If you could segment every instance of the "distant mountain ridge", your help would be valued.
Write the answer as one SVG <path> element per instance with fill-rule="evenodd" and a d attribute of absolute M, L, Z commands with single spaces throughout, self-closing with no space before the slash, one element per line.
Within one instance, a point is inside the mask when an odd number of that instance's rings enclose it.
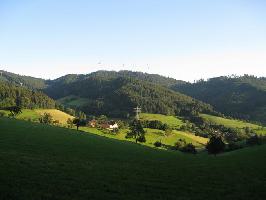
<path fill-rule="evenodd" d="M 38 91 L 34 91 L 27 88 L 23 86 L 18 86 L 14 84 L 5 82 L 0 82 L 0 110 L 6 107 L 18 106 L 22 108 L 27 108 L 31 109 L 40 108 L 55 108 L 55 101 L 42 92 Z"/>
<path fill-rule="evenodd" d="M 117 72 L 113 71 L 99 71 L 84 75 L 72 74 L 66 75 L 54 80 L 49 80 L 37 79 L 32 77 L 22 76 L 10 73 L 4 73 L 4 77 L 8 77 L 3 81 L 18 84 L 22 82 L 28 88 L 36 90 L 41 90 L 49 96 L 63 104 L 86 112 L 88 114 L 92 114 L 97 115 L 104 114 L 117 117 L 124 117 L 132 114 L 133 108 L 138 105 L 142 106 L 143 111 L 146 112 L 166 114 L 176 115 L 181 113 L 205 111 L 208 112 L 212 112 L 211 106 L 187 96 L 169 89 L 167 88 L 172 86 L 186 83 L 186 82 L 173 79 L 154 74 L 149 74 L 140 72 L 122 71 Z"/>
<path fill-rule="evenodd" d="M 214 108 L 216 110 L 227 115 L 232 116 L 238 118 L 261 122 L 265 124 L 266 122 L 266 78 L 258 78 L 254 76 L 245 75 L 245 76 L 236 77 L 236 76 L 212 78 L 206 81 L 199 81 L 193 84 L 189 83 L 172 87 L 175 90 L 193 97 L 204 102 L 211 104 Z"/>
<path fill-rule="evenodd" d="M 211 112 L 212 110 L 211 106 L 187 96 L 171 90 L 164 86 L 130 77 L 114 76 L 104 76 L 98 74 L 80 79 L 74 79 L 66 84 L 61 84 L 67 79 L 59 81 L 50 87 L 46 88 L 45 91 L 48 95 L 66 105 L 75 107 L 89 114 L 93 114 L 97 115 L 101 114 L 105 114 L 116 117 L 125 117 L 133 112 L 133 107 L 138 105 L 142 107 L 143 112 L 158 113 L 172 115 L 178 115 L 185 110 L 189 112 L 196 111 L 194 112 L 200 111 Z M 68 75 L 67 80 L 70 80 Z"/>
<path fill-rule="evenodd" d="M 9 83 L 16 85 L 22 85 L 30 89 L 44 89 L 46 86 L 47 88 L 47 81 L 43 79 L 39 78 L 32 77 L 30 76 L 26 76 L 20 75 L 2 70 L 0 70 L 0 82 L 4 82 Z"/>
<path fill-rule="evenodd" d="M 200 80 L 195 83 L 190 83 L 154 74 L 150 74 L 139 72 L 125 71 L 106 71 L 102 70 L 87 74 L 69 74 L 53 80 L 47 80 L 26 76 L 21 76 L 10 72 L 0 71 L 0 81 L 17 85 L 22 85 L 32 90 L 40 90 L 64 104 L 74 107 L 78 107 L 92 113 L 116 113 L 122 110 L 121 113 L 128 113 L 128 109 L 124 108 L 119 101 L 128 102 L 128 106 L 131 107 L 141 103 L 139 101 L 146 102 L 144 111 L 166 114 L 178 113 L 180 109 L 176 108 L 178 104 L 176 100 L 177 96 L 186 96 L 186 100 L 184 100 L 189 102 L 194 98 L 193 102 L 206 102 L 203 107 L 209 104 L 217 111 L 229 116 L 237 118 L 260 122 L 266 124 L 266 78 L 259 78 L 247 75 L 238 77 L 234 76 L 227 77 L 225 76 L 208 79 L 207 81 Z M 145 90 L 150 90 L 149 95 L 143 96 L 141 92 L 145 93 Z M 141 85 L 142 90 L 136 89 L 137 85 Z M 183 102 L 181 106 L 183 110 L 186 104 Z M 96 111 L 88 107 L 97 107 Z M 153 102 L 149 106 L 147 100 Z M 117 103 L 109 105 L 112 101 Z M 124 88 L 121 83 L 125 84 Z M 188 99 L 187 96 L 193 97 Z"/>
<path fill-rule="evenodd" d="M 118 71 L 119 72 L 113 71 L 109 71 L 101 70 L 99 71 L 93 72 L 89 74 L 69 74 L 56 79 L 51 81 L 50 83 L 69 83 L 82 80 L 93 77 L 95 78 L 112 79 L 120 77 L 129 78 L 134 78 L 140 80 L 149 82 L 167 87 L 170 87 L 176 85 L 188 83 L 186 82 L 181 80 L 177 80 L 173 78 L 166 77 L 156 74 L 151 74 L 140 72 L 136 72 L 124 70 Z"/>
<path fill-rule="evenodd" d="M 176 85 L 188 83 L 186 82 L 181 80 L 177 80 L 173 78 L 166 77 L 156 74 L 151 74 L 140 72 L 135 72 L 126 70 L 116 71 L 111 71 L 101 70 L 87 74 L 69 74 L 65 75 L 53 80 L 46 80 L 41 78 L 37 78 L 29 76 L 20 75 L 2 70 L 0 70 L 0 81 L 9 82 L 14 84 L 18 84 L 22 83 L 25 86 L 31 89 L 43 89 L 48 87 L 54 84 L 67 84 L 72 82 L 79 81 L 92 77 L 96 77 L 100 78 L 109 79 L 121 77 L 129 77 L 134 78 L 145 81 L 160 85 L 167 87 L 170 87 Z"/>

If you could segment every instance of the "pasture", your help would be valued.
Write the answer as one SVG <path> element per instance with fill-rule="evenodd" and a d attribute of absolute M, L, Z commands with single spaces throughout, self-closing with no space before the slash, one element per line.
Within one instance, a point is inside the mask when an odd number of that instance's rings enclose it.
<path fill-rule="evenodd" d="M 42 114 L 47 113 L 51 114 L 54 120 L 58 120 L 59 122 L 59 123 L 63 124 L 67 124 L 67 120 L 70 118 L 71 119 L 75 118 L 74 117 L 66 113 L 56 109 L 37 109 L 34 111 L 40 115 L 44 115 Z"/>
<path fill-rule="evenodd" d="M 200 116 L 206 120 L 215 124 L 220 124 L 226 126 L 224 127 L 235 128 L 242 129 L 246 127 L 249 127 L 253 129 L 258 129 L 262 128 L 261 126 L 254 124 L 242 121 L 241 120 L 229 119 L 224 118 L 211 115 L 205 114 L 200 114 Z"/>
<path fill-rule="evenodd" d="M 141 145 L 149 146 L 150 147 L 154 147 L 154 143 L 157 141 L 161 141 L 163 145 L 169 148 L 170 148 L 174 146 L 176 142 L 180 139 L 184 139 L 187 143 L 192 143 L 198 150 L 202 150 L 205 146 L 208 141 L 208 139 L 191 134 L 191 133 L 173 130 L 171 133 L 167 134 L 164 131 L 156 129 L 144 128 L 145 132 L 146 141 L 145 143 L 141 143 Z M 135 140 L 131 138 L 126 138 L 126 133 L 130 130 L 126 129 L 120 129 L 118 133 L 112 133 L 107 131 L 99 130 L 95 128 L 85 127 L 80 127 L 80 131 L 81 130 L 88 133 L 106 137 L 109 138 L 120 140 L 129 141 L 135 143 Z"/>
<path fill-rule="evenodd" d="M 187 199 L 191 200 L 208 199 L 220 200 L 224 199 L 259 200 L 266 198 L 265 181 L 266 149 L 265 145 L 247 148 L 216 156 L 204 154 L 193 155 L 181 153 L 177 151 L 162 151 L 125 141 L 121 141 L 69 129 L 57 127 L 14 119 L 0 118 L 0 199 L 17 199 L 21 200 L 50 199 L 62 199 L 66 200 L 79 199 L 161 199 Z"/>
<path fill-rule="evenodd" d="M 159 114 L 143 113 L 141 113 L 140 116 L 140 120 L 148 120 L 146 121 L 156 120 L 161 121 L 163 123 L 167 124 L 169 127 L 174 128 L 180 128 L 181 125 L 183 125 L 182 119 L 178 118 L 174 116 L 170 116 Z"/>

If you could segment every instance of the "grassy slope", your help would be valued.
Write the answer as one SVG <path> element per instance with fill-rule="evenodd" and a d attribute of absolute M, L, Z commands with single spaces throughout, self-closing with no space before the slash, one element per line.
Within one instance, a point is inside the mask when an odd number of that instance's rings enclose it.
<path fill-rule="evenodd" d="M 216 124 L 220 124 L 225 126 L 226 127 L 242 129 L 246 127 L 249 127 L 253 129 L 257 134 L 262 135 L 266 135 L 266 128 L 255 124 L 249 123 L 239 120 L 227 119 L 219 117 L 206 114 L 201 114 L 202 117 L 207 120 Z"/>
<path fill-rule="evenodd" d="M 27 109 L 23 109 L 21 114 L 19 114 L 15 117 L 18 119 L 28 120 L 29 119 L 32 121 L 38 121 L 38 120 L 42 114 L 43 115 L 46 112 L 51 114 L 54 120 L 59 120 L 59 123 L 64 124 L 66 124 L 67 119 L 69 118 L 73 119 L 74 117 L 68 114 L 56 109 L 33 109 L 35 110 Z M 1 112 L 5 113 L 5 116 L 8 116 L 9 112 L 10 111 L 2 111 L 1 109 Z"/>
<path fill-rule="evenodd" d="M 168 116 L 160 114 L 141 113 L 140 115 L 140 119 L 143 120 L 157 120 L 167 124 L 171 127 L 174 128 L 178 128 L 183 124 L 182 120 L 174 116 Z"/>
<path fill-rule="evenodd" d="M 70 115 L 59 110 L 53 109 L 38 109 L 36 110 L 35 110 L 38 114 L 43 115 L 45 113 L 50 113 L 52 116 L 54 120 L 60 120 L 58 121 L 62 124 L 66 124 L 66 123 L 69 118 L 73 119 L 74 117 Z"/>
<path fill-rule="evenodd" d="M 154 147 L 154 143 L 157 141 L 161 141 L 164 145 L 169 146 L 174 146 L 175 143 L 180 139 L 185 139 L 187 143 L 191 143 L 195 145 L 198 149 L 203 149 L 205 144 L 207 143 L 208 139 L 200 137 L 187 133 L 179 131 L 173 131 L 170 135 L 166 136 L 164 132 L 164 131 L 156 129 L 145 128 L 146 133 L 145 138 L 146 136 L 146 143 L 142 143 L 143 145 L 151 147 Z M 120 130 L 118 134 L 108 134 L 104 133 L 100 130 L 98 130 L 95 128 L 85 127 L 81 127 L 80 130 L 98 135 L 110 138 L 127 141 L 135 142 L 135 140 L 133 139 L 126 139 L 125 137 L 128 130 L 124 129 Z"/>
<path fill-rule="evenodd" d="M 187 143 L 191 143 L 195 145 L 198 149 L 202 149 L 206 143 L 207 143 L 208 139 L 196 136 L 192 134 L 185 132 L 173 130 L 171 134 L 166 136 L 164 131 L 155 129 L 145 128 L 146 134 L 146 143 L 144 143 L 144 145 L 152 147 L 154 147 L 154 143 L 157 141 L 161 141 L 164 145 L 169 146 L 167 147 L 172 146 L 180 139 L 185 139 Z M 181 120 L 173 116 L 169 116 L 158 114 L 156 114 L 142 113 L 140 117 L 141 117 L 141 120 L 158 120 L 168 124 L 169 126 L 177 128 L 184 123 Z M 120 130 L 118 134 L 108 134 L 104 133 L 101 131 L 94 128 L 84 127 L 79 128 L 85 132 L 89 132 L 98 135 L 116 139 L 121 140 L 123 140 L 135 142 L 135 140 L 133 139 L 127 139 L 125 138 L 126 134 L 129 130 L 124 129 Z"/>
<path fill-rule="evenodd" d="M 73 130 L 14 120 L 0 118 L 0 178 L 1 182 L 0 193 L 0 199 L 107 199 L 254 199 L 266 199 L 265 180 L 266 146 L 248 148 L 215 157 L 206 155 L 190 155 L 177 152 L 160 151 L 131 143 L 109 139 L 91 134 L 84 134 Z"/>
<path fill-rule="evenodd" d="M 78 96 L 70 95 L 72 96 L 67 96 L 63 98 L 58 99 L 57 101 L 62 104 L 70 106 L 75 106 L 77 107 L 85 105 L 88 103 L 88 99 L 84 98 L 76 97 Z"/>
<path fill-rule="evenodd" d="M 257 129 L 262 127 L 260 126 L 255 124 L 249 123 L 239 120 L 227 119 L 220 117 L 210 115 L 206 114 L 201 114 L 202 117 L 207 120 L 214 123 L 223 125 L 227 127 L 234 128 L 242 128 L 249 127 L 253 129 Z"/>

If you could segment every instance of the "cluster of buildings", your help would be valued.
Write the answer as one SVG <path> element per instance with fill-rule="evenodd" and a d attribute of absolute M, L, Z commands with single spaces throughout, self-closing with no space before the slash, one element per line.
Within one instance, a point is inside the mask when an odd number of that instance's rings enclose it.
<path fill-rule="evenodd" d="M 96 127 L 112 131 L 119 128 L 118 124 L 114 121 L 104 122 L 98 122 L 98 121 L 94 119 L 90 121 L 89 122 L 89 126 L 94 128 L 95 127 Z"/>

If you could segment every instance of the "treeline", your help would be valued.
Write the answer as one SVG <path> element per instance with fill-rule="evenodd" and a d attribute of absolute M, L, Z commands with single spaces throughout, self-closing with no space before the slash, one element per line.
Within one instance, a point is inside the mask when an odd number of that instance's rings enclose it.
<path fill-rule="evenodd" d="M 71 105 L 74 107 L 87 113 L 88 114 L 99 115 L 103 114 L 114 117 L 126 117 L 132 114 L 134 107 L 138 105 L 141 106 L 143 112 L 166 114 L 167 115 L 181 115 L 193 112 L 213 112 L 212 107 L 209 105 L 182 94 L 173 91 L 159 85 L 150 83 L 145 81 L 138 80 L 134 78 L 125 78 L 121 77 L 112 79 L 104 77 L 92 77 L 76 81 L 66 84 L 59 84 L 49 87 L 45 91 L 48 95 L 56 99 L 63 98 L 69 96 L 76 96 L 86 100 L 86 102 L 79 105 Z"/>
<path fill-rule="evenodd" d="M 21 86 L 17 86 L 12 84 L 0 82 L 0 109 L 3 108 L 7 107 L 18 106 L 22 108 L 27 108 L 31 109 L 38 108 L 54 108 L 55 106 L 55 101 L 46 95 L 41 92 L 35 91 L 33 91 Z"/>
<path fill-rule="evenodd" d="M 21 86 L 21 85 L 29 89 L 34 89 L 34 90 L 38 89 L 42 89 L 46 87 L 47 85 L 46 80 L 40 78 L 36 78 L 28 76 L 24 76 L 8 72 L 1 70 L 0 71 L 0 82 L 10 83 L 11 84 Z"/>

